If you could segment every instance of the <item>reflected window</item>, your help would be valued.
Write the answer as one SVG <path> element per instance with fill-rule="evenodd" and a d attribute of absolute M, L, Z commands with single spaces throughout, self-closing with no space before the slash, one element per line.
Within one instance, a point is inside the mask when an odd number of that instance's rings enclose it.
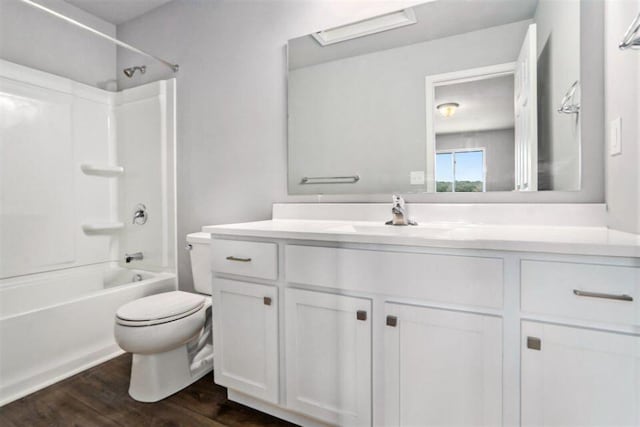
<path fill-rule="evenodd" d="M 436 192 L 482 192 L 486 191 L 485 156 L 484 150 L 453 150 L 451 151 L 441 151 L 436 154 Z"/>

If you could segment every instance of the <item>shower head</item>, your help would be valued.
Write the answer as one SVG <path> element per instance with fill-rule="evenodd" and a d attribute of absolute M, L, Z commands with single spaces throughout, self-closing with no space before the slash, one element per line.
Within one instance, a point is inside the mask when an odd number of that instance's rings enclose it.
<path fill-rule="evenodd" d="M 132 78 L 136 71 L 140 71 L 141 74 L 144 74 L 146 71 L 146 67 L 147 66 L 143 65 L 141 66 L 137 66 L 126 68 L 122 71 L 128 78 Z"/>

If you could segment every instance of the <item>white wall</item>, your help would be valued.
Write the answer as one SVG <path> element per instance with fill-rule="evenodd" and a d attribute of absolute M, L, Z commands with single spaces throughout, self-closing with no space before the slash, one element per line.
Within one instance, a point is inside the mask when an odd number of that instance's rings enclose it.
<path fill-rule="evenodd" d="M 640 0 L 607 0 L 605 7 L 605 26 L 606 66 L 605 70 L 606 92 L 605 102 L 606 106 L 606 124 L 619 117 L 621 118 L 622 154 L 610 157 L 607 149 L 606 158 L 607 181 L 606 186 L 606 199 L 608 207 L 608 224 L 612 228 L 630 232 L 640 233 L 640 89 L 640 52 L 636 50 L 619 50 L 617 46 L 634 16 L 640 13 Z"/>
<path fill-rule="evenodd" d="M 114 44 L 17 0 L 0 0 L 0 58 L 19 64 L 67 78 L 96 87 L 105 88 L 107 82 L 116 80 L 116 48 Z M 37 0 L 41 4 L 97 29 L 109 35 L 115 36 L 115 26 L 61 0 Z"/>
<path fill-rule="evenodd" d="M 327 189 L 343 193 L 382 193 L 427 191 L 426 185 L 410 185 L 410 171 L 426 171 L 426 145 L 425 76 L 506 63 L 515 62 L 530 21 L 522 21 L 473 32 L 294 69 L 289 71 L 289 142 L 289 192 L 293 194 L 316 194 Z M 300 185 L 303 176 L 343 176 L 357 174 L 361 177 L 355 185 Z"/>
<path fill-rule="evenodd" d="M 486 180 L 486 191 L 512 191 L 515 186 L 515 142 L 514 128 L 507 129 L 461 133 L 447 134 L 440 134 L 436 136 L 436 151 L 442 150 L 481 148 L 485 148 Z"/>
<path fill-rule="evenodd" d="M 118 36 L 123 40 L 143 46 L 150 51 L 181 65 L 177 74 L 178 216 L 179 270 L 182 288 L 190 289 L 190 266 L 186 253 L 180 249 L 185 235 L 205 225 L 254 220 L 270 218 L 272 202 L 301 201 L 389 201 L 391 195 L 333 196 L 288 196 L 286 188 L 287 139 L 286 134 L 286 65 L 285 48 L 287 40 L 318 30 L 343 24 L 406 6 L 409 2 L 333 1 L 209 1 L 176 0 L 118 27 Z M 602 202 L 604 198 L 602 147 L 603 131 L 596 126 L 583 133 L 585 151 L 583 166 L 589 174 L 580 192 L 452 194 L 446 199 L 450 202 Z M 119 82 L 124 88 L 174 75 L 161 65 L 118 50 L 118 69 L 140 63 L 149 65 L 147 74 L 130 79 L 119 76 Z M 591 126 L 600 119 L 597 100 L 602 99 L 602 83 L 596 80 L 583 85 L 583 99 L 594 100 L 584 109 L 583 120 Z M 603 63 L 596 43 L 581 51 L 583 74 Z M 408 196 L 407 201 L 439 201 L 441 194 L 422 194 Z M 597 32 L 600 27 L 592 25 L 580 31 Z"/>

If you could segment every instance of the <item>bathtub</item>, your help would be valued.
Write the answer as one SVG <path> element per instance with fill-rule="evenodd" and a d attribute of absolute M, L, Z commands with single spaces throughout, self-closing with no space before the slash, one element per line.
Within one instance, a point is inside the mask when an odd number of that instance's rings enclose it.
<path fill-rule="evenodd" d="M 123 353 L 113 337 L 114 318 L 117 308 L 126 302 L 145 296 L 176 289 L 176 276 L 171 273 L 155 273 L 139 270 L 121 268 L 115 263 L 104 263 L 0 280 L 0 406 Z"/>

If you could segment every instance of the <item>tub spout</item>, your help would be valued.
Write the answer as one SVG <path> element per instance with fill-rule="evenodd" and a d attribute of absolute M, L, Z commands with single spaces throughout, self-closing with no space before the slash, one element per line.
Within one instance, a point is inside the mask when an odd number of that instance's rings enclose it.
<path fill-rule="evenodd" d="M 125 254 L 125 263 L 129 263 L 133 260 L 142 260 L 143 258 L 143 253 L 141 252 L 138 252 L 130 254 Z"/>

